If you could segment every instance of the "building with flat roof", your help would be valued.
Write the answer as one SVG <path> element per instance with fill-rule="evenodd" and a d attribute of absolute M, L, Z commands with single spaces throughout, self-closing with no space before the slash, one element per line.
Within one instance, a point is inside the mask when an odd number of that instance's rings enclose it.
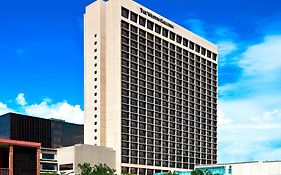
<path fill-rule="evenodd" d="M 98 0 L 86 7 L 86 12 L 84 16 L 84 72 L 84 84 L 85 124 L 84 129 L 85 137 L 84 144 L 90 144 L 111 147 L 116 151 L 116 166 L 117 172 L 139 174 L 152 174 L 157 172 L 190 170 L 194 168 L 196 164 L 214 164 L 217 160 L 217 46 L 141 5 L 131 0 L 112 0 L 106 1 Z"/>
<path fill-rule="evenodd" d="M 36 142 L 41 143 L 42 147 L 47 148 L 57 148 L 67 146 L 71 146 L 75 144 L 84 143 L 84 126 L 82 125 L 65 122 L 66 121 L 55 119 L 47 119 L 13 113 L 8 113 L 0 116 L 0 138 L 25 141 Z"/>
<path fill-rule="evenodd" d="M 115 152 L 112 148 L 108 148 L 100 146 L 78 144 L 76 145 L 67 147 L 59 148 L 57 151 L 59 170 L 60 172 L 64 172 L 70 174 L 80 174 L 80 171 L 78 167 L 78 164 L 82 164 L 86 162 L 91 164 L 91 166 L 97 165 L 100 164 L 105 164 L 111 168 L 114 169 L 116 168 L 115 159 Z"/>
<path fill-rule="evenodd" d="M 281 175 L 281 160 L 276 160 L 278 161 L 260 161 L 242 162 L 230 163 L 222 164 L 202 165 L 198 165 L 197 164 L 196 169 L 205 170 L 212 172 L 213 174 L 224 175 Z"/>
<path fill-rule="evenodd" d="M 9 113 L 4 115 L 0 116 L 0 139 L 7 139 L 23 141 L 30 142 L 36 142 L 41 143 L 40 158 L 40 169 L 41 173 L 47 172 L 54 173 L 58 172 L 57 152 L 55 148 L 65 147 L 66 146 L 71 146 L 76 144 L 80 144 L 84 142 L 84 126 L 78 124 L 68 123 L 62 120 L 54 119 L 46 119 L 29 116 L 18 114 L 13 113 Z"/>

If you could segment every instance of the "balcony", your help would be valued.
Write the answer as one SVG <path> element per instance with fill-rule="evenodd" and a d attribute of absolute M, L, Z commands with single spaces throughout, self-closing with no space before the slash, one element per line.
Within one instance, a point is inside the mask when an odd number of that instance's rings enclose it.
<path fill-rule="evenodd" d="M 0 175 L 9 175 L 9 169 L 7 168 L 0 168 Z"/>

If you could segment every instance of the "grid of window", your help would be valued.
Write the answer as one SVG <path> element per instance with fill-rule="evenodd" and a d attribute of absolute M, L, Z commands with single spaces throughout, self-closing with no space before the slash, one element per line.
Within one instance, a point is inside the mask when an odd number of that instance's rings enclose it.
<path fill-rule="evenodd" d="M 141 16 L 138 16 L 136 13 L 132 12 L 131 12 L 127 9 L 123 7 L 121 9 L 121 16 L 141 25 L 145 27 L 150 30 L 162 35 L 163 36 L 178 43 L 183 45 L 185 47 L 194 50 L 203 56 L 205 56 L 212 59 L 216 61 L 217 59 L 217 54 L 212 52 L 201 46 L 196 44 L 196 45 L 191 41 L 179 35 L 177 35 L 171 31 L 165 28 L 160 26 L 161 25 L 156 24 L 149 20 Z"/>
<path fill-rule="evenodd" d="M 141 25 L 148 27 L 146 31 L 134 25 L 134 20 L 130 23 L 121 20 L 121 61 L 122 69 L 121 73 L 122 89 L 122 153 L 122 163 L 136 164 L 154 166 L 176 168 L 193 169 L 196 164 L 209 164 L 216 163 L 217 155 L 217 65 L 201 56 L 207 54 L 212 56 L 212 52 L 190 41 L 155 24 L 148 24 L 148 20 L 139 16 L 138 21 Z M 139 169 L 135 168 L 122 167 L 122 172 L 130 172 L 134 174 L 152 174 L 160 170 Z M 175 40 L 180 43 L 187 47 L 179 47 L 170 42 L 170 40 Z M 159 38 L 152 33 L 157 33 L 162 32 L 166 39 Z M 187 46 L 191 49 L 196 51 L 197 55 L 188 51 Z M 127 15 L 129 19 L 130 12 L 128 11 Z"/>
<path fill-rule="evenodd" d="M 195 164 L 215 163 L 212 161 L 216 159 L 216 126 L 217 70 L 217 65 L 170 43 L 130 24 L 122 21 L 122 114 L 122 163 L 138 164 L 179 168 L 193 168 Z"/>

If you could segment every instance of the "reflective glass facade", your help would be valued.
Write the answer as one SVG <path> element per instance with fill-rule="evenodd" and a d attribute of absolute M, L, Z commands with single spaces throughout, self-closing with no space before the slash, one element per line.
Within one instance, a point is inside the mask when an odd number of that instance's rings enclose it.
<path fill-rule="evenodd" d="M 34 142 L 38 142 L 42 144 L 42 147 L 49 148 L 57 148 L 67 146 L 71 146 L 75 144 L 83 143 L 84 135 L 84 129 L 83 125 L 73 124 L 65 122 L 60 120 L 50 119 L 46 119 L 17 114 L 11 113 L 0 116 L 0 138 L 12 139 L 13 140 L 18 140 Z"/>

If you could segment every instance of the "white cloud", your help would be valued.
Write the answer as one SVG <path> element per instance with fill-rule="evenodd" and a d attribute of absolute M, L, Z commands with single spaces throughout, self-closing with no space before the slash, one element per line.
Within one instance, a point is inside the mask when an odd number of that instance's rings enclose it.
<path fill-rule="evenodd" d="M 83 113 L 84 113 L 80 106 L 81 105 L 72 105 L 65 101 L 54 103 L 50 98 L 46 98 L 41 102 L 38 104 L 36 103 L 28 105 L 24 96 L 24 93 L 19 93 L 16 99 L 16 103 L 20 105 L 21 106 L 16 109 L 10 109 L 7 104 L 0 102 L 0 115 L 10 112 L 19 112 L 24 114 L 33 116 L 38 117 L 45 118 L 50 119 L 48 118 L 53 118 L 65 120 L 67 122 L 75 123 L 79 124 L 83 124 Z"/>
<path fill-rule="evenodd" d="M 219 103 L 220 107 L 223 111 L 218 117 L 221 115 L 232 122 L 225 122 L 219 126 L 218 140 L 219 142 L 219 162 L 230 162 L 256 160 L 271 160 L 280 159 L 281 155 L 281 126 L 281 83 L 281 35 L 273 35 L 271 36 L 267 36 L 259 43 L 248 46 L 243 53 L 241 53 L 240 61 L 238 61 L 238 66 L 240 66 L 242 73 L 237 82 L 219 87 L 219 91 L 221 98 Z"/>
<path fill-rule="evenodd" d="M 237 49 L 237 45 L 232 41 L 221 41 L 217 43 L 217 45 L 219 50 L 219 54 L 221 58 L 223 58 L 228 55 L 232 53 Z"/>
<path fill-rule="evenodd" d="M 44 118 L 55 118 L 64 120 L 68 122 L 82 124 L 83 122 L 83 112 L 80 106 L 81 105 L 71 105 L 66 102 L 61 102 L 54 104 L 48 104 L 48 102 L 46 101 L 44 101 L 39 104 L 33 104 L 25 107 L 24 109 L 26 114 L 34 116 L 36 116 Z"/>
<path fill-rule="evenodd" d="M 21 93 L 17 95 L 16 100 L 17 104 L 21 105 L 22 106 L 28 105 L 27 104 L 27 102 L 26 101 L 23 93 Z"/>
<path fill-rule="evenodd" d="M 275 35 L 271 36 L 267 36 L 265 37 L 263 42 L 251 46 L 241 55 L 243 55 L 241 61 L 240 60 L 240 65 L 243 69 L 247 75 L 256 75 L 256 74 L 268 76 L 269 74 L 270 76 L 275 75 L 271 73 L 273 73 L 280 72 L 281 64 L 281 35 Z"/>
<path fill-rule="evenodd" d="M 268 102 L 268 97 L 258 97 L 254 98 L 247 98 L 236 100 L 220 100 L 219 103 L 220 109 L 223 109 L 223 112 L 218 111 L 218 131 L 219 163 L 256 160 L 272 160 L 280 158 L 281 154 L 280 150 L 281 146 L 281 126 L 281 102 L 274 98 L 272 98 L 274 104 L 280 107 L 277 109 L 273 108 Z M 221 123 L 220 120 L 222 114 L 224 120 L 229 121 Z"/>
<path fill-rule="evenodd" d="M 13 112 L 13 110 L 8 108 L 9 107 L 5 104 L 1 102 L 0 103 L 0 115 L 7 114 L 5 113 Z"/>

